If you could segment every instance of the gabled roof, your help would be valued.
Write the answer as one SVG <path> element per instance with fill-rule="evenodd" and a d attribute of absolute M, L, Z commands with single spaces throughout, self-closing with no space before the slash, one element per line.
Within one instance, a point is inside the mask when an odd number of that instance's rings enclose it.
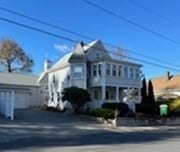
<path fill-rule="evenodd" d="M 39 77 L 40 76 L 36 76 L 28 74 L 13 73 L 1 72 L 0 73 L 0 85 L 2 84 L 7 85 L 11 85 L 26 86 L 39 86 L 37 82 L 37 81 Z"/>
<path fill-rule="evenodd" d="M 100 42 L 100 40 L 98 39 L 96 40 L 95 40 L 88 44 L 83 46 L 85 52 L 89 50 L 87 49 L 89 49 L 95 45 L 96 44 Z"/>
<path fill-rule="evenodd" d="M 47 72 L 53 71 L 59 69 L 68 65 L 69 64 L 69 60 L 73 53 L 74 52 L 71 52 L 65 55 L 51 67 Z"/>
<path fill-rule="evenodd" d="M 108 53 L 108 52 L 101 40 L 97 39 L 98 40 L 92 41 L 92 42 L 88 44 L 83 47 L 84 48 L 84 52 L 88 53 L 91 49 L 96 50 L 103 51 Z"/>
<path fill-rule="evenodd" d="M 57 70 L 65 67 L 69 65 L 69 63 L 76 62 L 86 62 L 87 60 L 87 54 L 94 50 L 97 50 L 104 51 L 103 54 L 103 58 L 102 56 L 101 60 L 103 59 L 108 61 L 112 60 L 115 61 L 115 59 L 113 59 L 108 51 L 101 40 L 97 39 L 98 40 L 93 41 L 90 43 L 86 45 L 83 45 L 83 43 L 78 43 L 74 49 L 74 51 L 69 53 L 64 56 L 57 62 L 48 70 L 46 71 L 49 72 L 55 71 Z M 128 61 L 121 61 L 130 64 L 141 66 L 142 65 L 137 64 L 132 62 L 132 63 Z"/>
<path fill-rule="evenodd" d="M 38 84 L 40 84 L 43 79 L 43 78 L 47 77 L 47 71 L 44 71 L 40 76 L 37 81 Z"/>
<path fill-rule="evenodd" d="M 173 89 L 180 89 L 180 75 L 174 75 L 169 81 L 167 77 L 167 76 L 158 77 L 156 78 L 152 78 L 152 82 L 154 89 L 154 90 L 158 90 Z"/>
<path fill-rule="evenodd" d="M 86 60 L 86 55 L 85 55 L 83 46 L 81 45 L 84 45 L 80 43 L 78 44 L 77 45 L 74 50 L 74 51 L 69 59 L 69 62 L 85 62 Z"/>
<path fill-rule="evenodd" d="M 74 51 L 69 53 L 65 55 L 57 62 L 46 72 L 49 72 L 54 71 L 67 66 L 67 64 L 68 66 L 70 62 L 85 62 L 86 60 L 86 58 L 83 47 L 81 43 L 78 43 L 74 49 Z"/>

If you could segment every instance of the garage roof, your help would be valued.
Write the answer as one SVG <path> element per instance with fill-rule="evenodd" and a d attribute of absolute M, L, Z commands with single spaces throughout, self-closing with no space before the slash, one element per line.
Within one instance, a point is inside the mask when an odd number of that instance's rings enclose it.
<path fill-rule="evenodd" d="M 27 86 L 39 86 L 39 83 L 38 85 L 37 81 L 39 77 L 39 76 L 32 75 L 28 74 L 14 73 L 0 72 L 0 84 L 11 85 Z"/>

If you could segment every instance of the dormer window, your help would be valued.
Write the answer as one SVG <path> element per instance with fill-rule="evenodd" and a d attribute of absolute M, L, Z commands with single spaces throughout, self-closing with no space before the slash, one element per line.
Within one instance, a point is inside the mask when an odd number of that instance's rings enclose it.
<path fill-rule="evenodd" d="M 100 53 L 98 51 L 96 54 L 96 59 L 100 59 Z"/>

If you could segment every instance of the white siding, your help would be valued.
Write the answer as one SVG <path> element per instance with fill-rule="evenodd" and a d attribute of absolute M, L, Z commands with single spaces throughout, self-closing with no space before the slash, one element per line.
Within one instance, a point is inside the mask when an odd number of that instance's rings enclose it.
<path fill-rule="evenodd" d="M 43 99 L 41 95 L 41 91 L 40 87 L 32 87 L 30 90 L 29 96 L 28 96 L 30 101 L 29 104 L 30 107 L 33 107 L 42 106 L 43 102 Z"/>
<path fill-rule="evenodd" d="M 15 102 L 14 106 L 15 104 L 15 109 L 24 109 L 29 107 L 29 97 L 27 96 L 29 96 L 28 92 L 15 92 Z"/>
<path fill-rule="evenodd" d="M 50 96 L 48 104 L 49 106 L 53 106 L 56 107 L 59 103 L 61 107 L 62 103 L 63 102 L 58 103 L 57 98 L 57 93 L 59 92 L 61 96 L 61 92 L 62 92 L 64 88 L 69 87 L 71 86 L 71 82 L 70 81 L 71 77 L 70 72 L 70 68 L 68 65 L 68 67 L 61 69 L 60 70 L 49 73 L 49 78 L 48 76 L 49 84 L 49 98 Z M 52 100 L 52 92 L 53 94 L 53 99 L 54 99 L 52 102 L 51 98 Z"/>

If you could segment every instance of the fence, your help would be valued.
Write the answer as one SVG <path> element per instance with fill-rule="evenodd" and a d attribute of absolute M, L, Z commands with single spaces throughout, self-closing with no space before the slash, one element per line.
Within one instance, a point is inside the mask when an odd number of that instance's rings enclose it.
<path fill-rule="evenodd" d="M 14 91 L 4 91 L 0 90 L 0 114 L 4 115 L 6 117 L 12 119 L 10 120 L 14 120 Z"/>

